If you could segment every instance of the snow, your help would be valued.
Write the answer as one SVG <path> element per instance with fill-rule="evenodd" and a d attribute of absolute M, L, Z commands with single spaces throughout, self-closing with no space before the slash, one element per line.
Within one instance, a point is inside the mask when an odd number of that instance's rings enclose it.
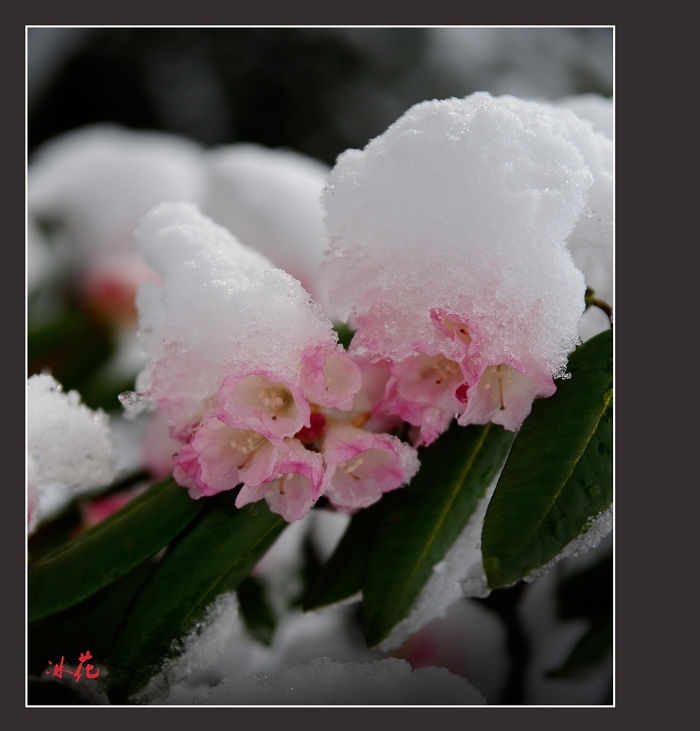
<path fill-rule="evenodd" d="M 332 306 L 360 330 L 353 341 L 353 351 L 368 357 L 400 360 L 412 354 L 416 342 L 429 345 L 437 339 L 429 312 L 437 307 L 465 318 L 480 336 L 482 358 L 488 362 L 506 359 L 538 361 L 553 375 L 559 372 L 576 342 L 578 322 L 583 309 L 584 281 L 564 244 L 588 209 L 588 194 L 596 179 L 587 161 L 594 156 L 597 138 L 590 125 L 570 112 L 510 97 L 493 98 L 484 92 L 466 98 L 418 103 L 363 150 L 348 150 L 339 157 L 323 197 L 330 244 L 324 264 L 329 280 Z"/>
<path fill-rule="evenodd" d="M 290 666 L 273 674 L 225 680 L 209 693 L 203 703 L 208 705 L 485 705 L 484 697 L 464 679 L 442 668 L 426 668 L 413 671 L 407 661 L 394 658 L 379 660 L 372 663 L 340 663 L 321 657 L 309 663 Z"/>

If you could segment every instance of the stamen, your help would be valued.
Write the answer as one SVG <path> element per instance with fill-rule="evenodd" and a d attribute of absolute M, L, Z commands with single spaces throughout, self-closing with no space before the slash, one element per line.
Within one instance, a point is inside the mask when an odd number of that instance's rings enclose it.
<path fill-rule="evenodd" d="M 359 467 L 363 463 L 364 459 L 361 455 L 357 455 L 351 459 L 345 462 L 340 463 L 340 467 L 350 476 L 359 481 L 361 476 L 353 474 Z"/>
<path fill-rule="evenodd" d="M 250 455 L 240 467 L 244 466 L 247 463 L 264 440 L 263 435 L 257 434 L 250 432 L 253 436 L 249 436 L 245 439 L 245 443 L 239 443 L 232 439 L 230 442 L 230 446 L 244 455 Z"/>
<path fill-rule="evenodd" d="M 371 411 L 367 411 L 369 412 L 364 412 L 358 415 L 351 421 L 351 426 L 358 428 L 362 428 L 368 422 L 372 415 Z"/>
<path fill-rule="evenodd" d="M 291 395 L 286 389 L 272 388 L 268 389 L 261 389 L 257 395 L 264 408 L 267 412 L 275 411 L 270 415 L 273 420 L 277 420 L 277 417 L 290 401 Z"/>
<path fill-rule="evenodd" d="M 432 364 L 421 371 L 421 376 L 426 379 L 435 378 L 435 374 L 440 377 L 434 382 L 438 385 L 441 385 L 443 381 L 451 376 L 458 371 L 459 367 L 457 363 L 446 358 L 440 354 Z"/>
<path fill-rule="evenodd" d="M 496 370 L 497 372 L 499 386 L 500 400 L 500 410 L 505 410 L 504 400 L 503 393 L 503 386 L 501 374 L 501 365 L 499 365 Z"/>

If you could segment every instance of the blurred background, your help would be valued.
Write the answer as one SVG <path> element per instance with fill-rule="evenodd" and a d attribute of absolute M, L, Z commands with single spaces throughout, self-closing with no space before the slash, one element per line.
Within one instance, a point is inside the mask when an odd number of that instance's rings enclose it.
<path fill-rule="evenodd" d="M 612 28 L 442 28 L 29 28 L 28 33 L 28 141 L 30 153 L 44 141 L 70 129 L 106 120 L 137 129 L 157 129 L 183 135 L 209 146 L 246 141 L 273 147 L 286 146 L 332 165 L 339 153 L 350 147 L 362 148 L 413 104 L 426 99 L 460 97 L 478 91 L 549 100 L 576 94 L 612 95 L 613 51 Z"/>
<path fill-rule="evenodd" d="M 138 218 L 160 199 L 189 197 L 213 218 L 292 273 L 323 303 L 324 294 L 314 272 L 324 244 L 318 196 L 326 173 L 346 148 L 362 148 L 412 105 L 427 99 L 465 96 L 479 90 L 553 103 L 576 95 L 591 103 L 592 114 L 613 92 L 613 29 L 607 28 L 79 28 L 32 27 L 27 31 L 27 275 L 28 375 L 49 371 L 68 389 L 77 389 L 88 406 L 112 413 L 121 482 L 110 496 L 138 488 L 139 480 L 167 475 L 173 449 L 161 424 L 122 422 L 118 393 L 132 389 L 141 365 L 132 295 L 138 282 L 149 274 L 135 261 L 131 233 Z M 486 600 L 462 599 L 454 603 L 446 618 L 435 620 L 396 653 L 416 667 L 438 664 L 466 677 L 494 704 L 608 704 L 612 702 L 612 562 L 610 537 L 582 558 L 563 561 L 542 580 L 495 592 Z M 99 518 L 93 504 L 55 495 L 44 507 L 44 523 L 30 541 L 30 553 L 37 556 Z M 329 646 L 305 639 L 309 659 L 324 654 L 341 659 L 364 659 L 356 616 L 350 611 L 329 633 L 343 631 L 354 640 Z M 324 539 L 307 542 L 301 572 L 312 570 Z M 306 658 L 296 644 L 295 652 L 277 653 L 275 663 Z M 308 231 L 303 242 L 293 241 L 292 229 Z M 244 672 L 230 663 L 225 672 Z"/>

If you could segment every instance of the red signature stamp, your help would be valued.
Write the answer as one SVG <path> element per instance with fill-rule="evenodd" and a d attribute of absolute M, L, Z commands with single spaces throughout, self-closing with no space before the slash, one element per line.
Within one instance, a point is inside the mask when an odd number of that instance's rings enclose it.
<path fill-rule="evenodd" d="M 71 671 L 66 668 L 64 656 L 61 656 L 61 662 L 53 666 L 53 676 L 62 679 L 64 671 L 68 675 L 73 675 L 77 683 L 82 676 L 83 664 L 88 660 L 92 659 L 91 653 L 88 651 L 79 655 L 79 664 L 75 671 Z M 100 669 L 95 667 L 91 664 L 85 665 L 85 674 L 87 678 L 92 679 L 98 678 L 100 673 Z M 48 669 L 45 674 L 50 674 L 52 670 Z M 49 660 L 49 665 L 53 665 L 53 661 Z"/>

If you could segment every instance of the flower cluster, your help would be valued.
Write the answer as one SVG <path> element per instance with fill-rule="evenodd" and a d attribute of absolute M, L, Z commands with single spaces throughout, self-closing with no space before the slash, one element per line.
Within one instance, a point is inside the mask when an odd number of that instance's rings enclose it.
<path fill-rule="evenodd" d="M 196 498 L 242 486 L 235 502 L 238 507 L 264 498 L 272 510 L 291 522 L 301 519 L 324 493 L 337 509 L 351 511 L 371 505 L 385 492 L 404 485 L 418 470 L 416 452 L 396 437 L 365 428 L 371 414 L 358 413 L 355 398 L 362 404 L 364 391 L 375 386 L 371 376 L 363 386 L 362 360 L 354 361 L 338 343 L 331 324 L 295 278 L 271 265 L 263 256 L 241 245 L 230 233 L 206 217 L 190 204 L 162 204 L 146 216 L 137 231 L 137 242 L 144 257 L 162 277 L 162 282 L 144 282 L 138 294 L 142 343 L 152 361 L 137 383 L 142 397 L 156 403 L 169 422 L 171 435 L 182 444 L 175 463 L 174 478 Z"/>
<path fill-rule="evenodd" d="M 371 505 L 385 492 L 407 483 L 419 467 L 415 450 L 388 433 L 406 421 L 414 447 L 432 443 L 456 416 L 461 425 L 494 423 L 515 431 L 531 411 L 533 399 L 553 395 L 556 378 L 565 376 L 567 356 L 576 345 L 586 283 L 571 254 L 606 244 L 610 231 L 604 210 L 610 193 L 611 141 L 568 109 L 481 93 L 462 99 L 426 102 L 414 106 L 363 150 L 346 150 L 330 173 L 322 197 L 329 246 L 324 264 L 333 309 L 357 331 L 347 353 L 339 344 L 330 322 L 299 282 L 204 215 L 192 204 L 161 204 L 145 217 L 135 233 L 140 253 L 161 279 L 143 283 L 137 296 L 142 344 L 151 363 L 136 382 L 141 397 L 156 404 L 168 421 L 171 435 L 180 445 L 173 475 L 196 498 L 240 486 L 238 506 L 262 499 L 290 522 L 302 518 L 322 494 L 338 509 L 352 511 Z"/>
<path fill-rule="evenodd" d="M 416 445 L 432 443 L 456 415 L 462 425 L 492 422 L 515 431 L 529 414 L 533 399 L 554 394 L 554 378 L 564 375 L 568 355 L 578 341 L 578 325 L 584 306 L 585 278 L 575 264 L 566 242 L 586 227 L 586 247 L 610 232 L 588 224 L 594 217 L 593 204 L 607 198 L 611 141 L 567 109 L 477 92 L 468 98 L 418 103 L 364 149 L 343 152 L 328 178 L 323 197 L 329 246 L 324 264 L 334 308 L 356 331 L 350 352 L 386 366 L 390 374 L 382 398 L 374 404 L 374 413 L 397 416 L 414 426 L 413 439 Z"/>

